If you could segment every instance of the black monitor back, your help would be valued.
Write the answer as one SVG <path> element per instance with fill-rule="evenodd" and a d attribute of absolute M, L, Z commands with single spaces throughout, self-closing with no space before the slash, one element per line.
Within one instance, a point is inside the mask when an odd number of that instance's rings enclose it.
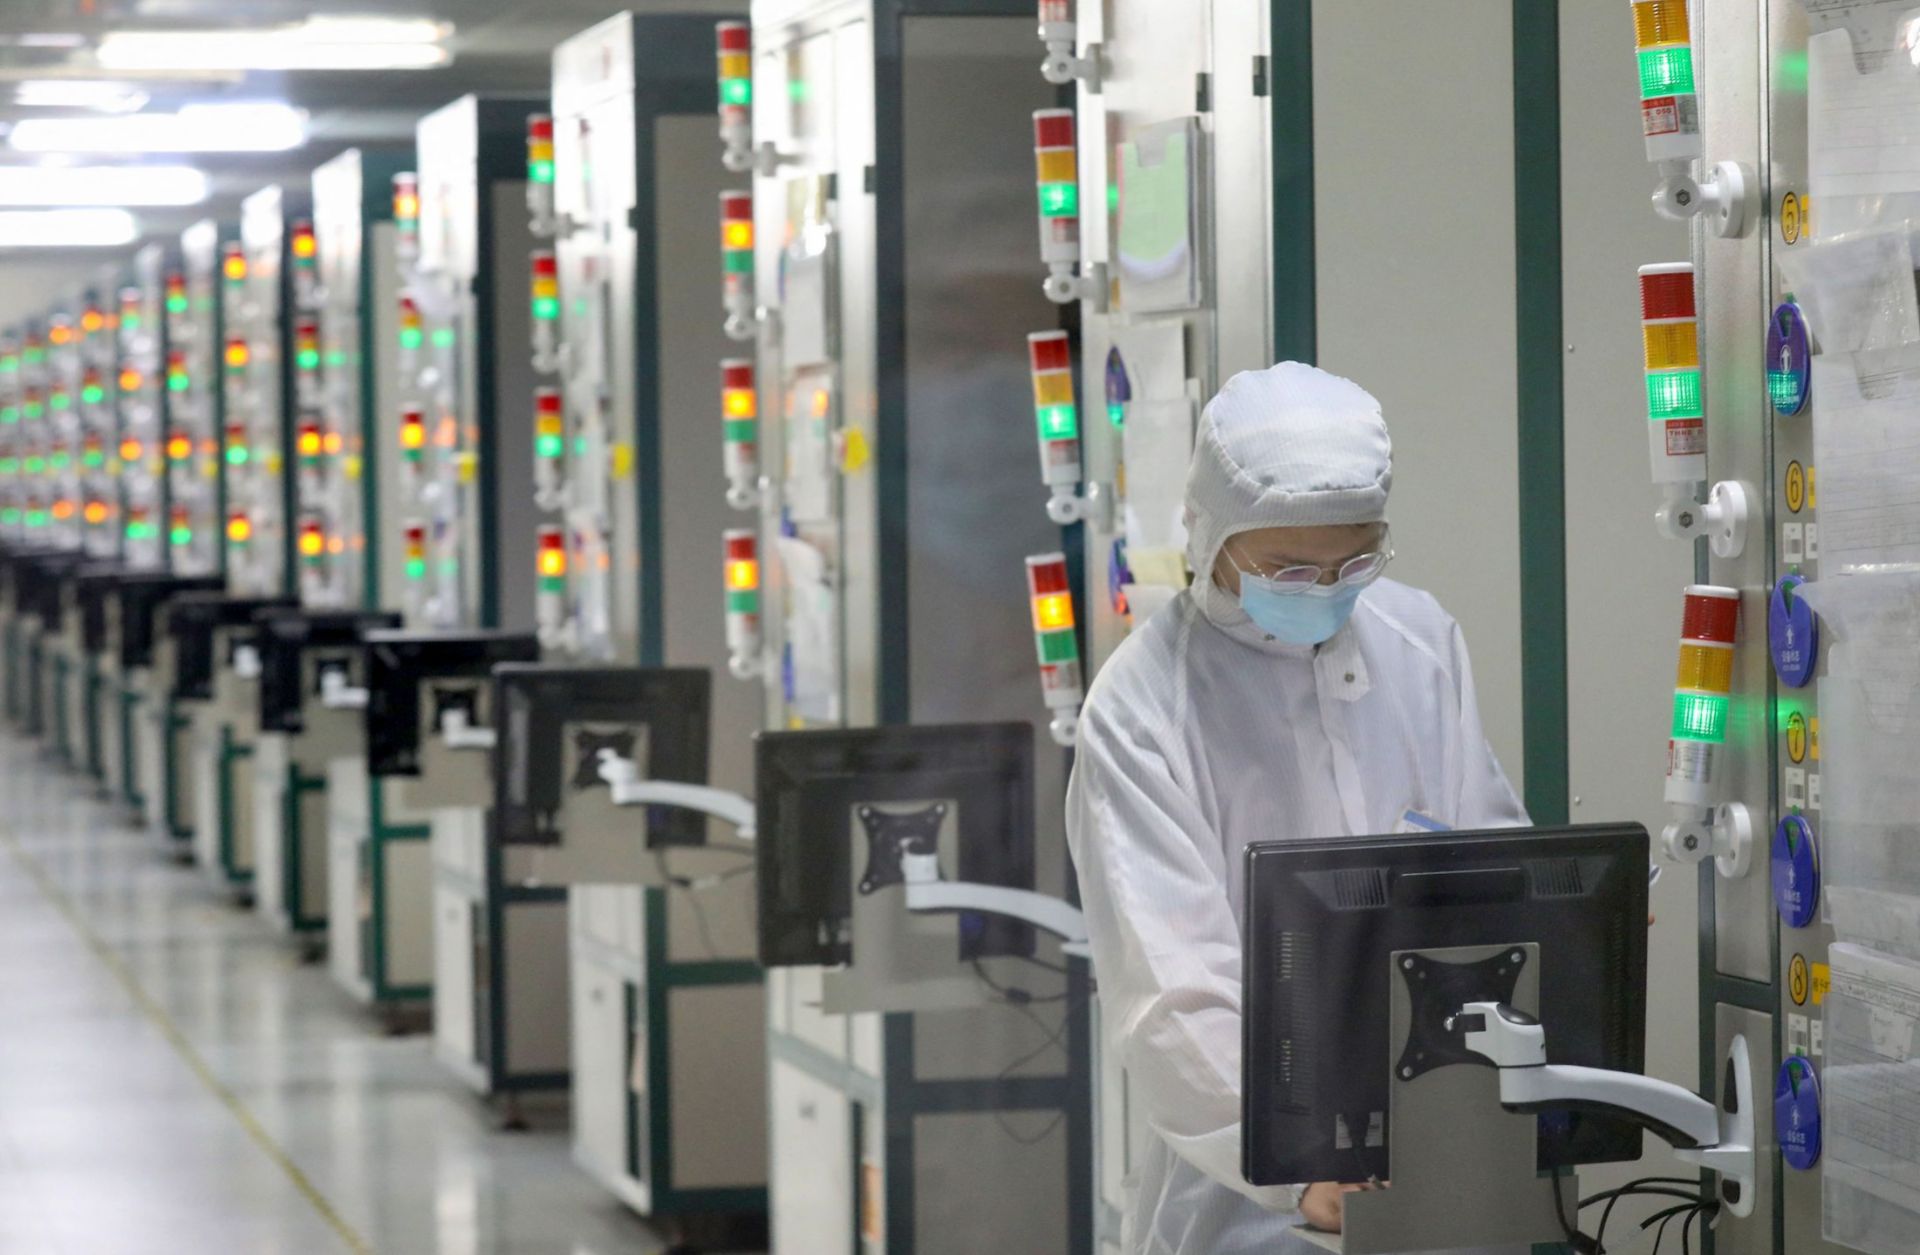
<path fill-rule="evenodd" d="M 1540 1011 L 1550 1062 L 1637 1072 L 1643 1068 L 1649 839 L 1637 823 L 1260 843 L 1247 847 L 1243 1012 L 1243 1170 L 1253 1184 L 1389 1179 L 1391 1076 L 1401 1044 L 1388 1040 L 1393 952 L 1538 943 Z M 1640 1128 L 1625 1121 L 1572 1111 L 1540 1115 L 1540 1167 L 1638 1159 L 1641 1152 Z"/>
<path fill-rule="evenodd" d="M 176 668 L 173 695 L 176 699 L 206 701 L 213 698 L 213 681 L 219 659 L 215 657 L 215 639 L 218 628 L 252 624 L 257 613 L 272 608 L 294 608 L 298 604 L 289 598 L 233 597 L 221 592 L 182 593 L 169 606 L 168 629 L 176 641 Z"/>
<path fill-rule="evenodd" d="M 308 649 L 357 647 L 366 631 L 399 626 L 402 617 L 397 613 L 370 611 L 320 611 L 271 609 L 255 615 L 260 666 L 260 726 L 263 731 L 290 733 L 304 732 L 303 656 Z"/>
<path fill-rule="evenodd" d="M 366 718 L 369 773 L 376 776 L 415 776 L 419 775 L 421 682 L 432 678 L 487 677 L 497 664 L 538 662 L 540 648 L 535 634 L 500 631 L 428 632 L 380 630 L 366 634 L 368 704 Z"/>
<path fill-rule="evenodd" d="M 224 578 L 218 575 L 196 576 L 178 576 L 169 574 L 142 573 L 128 576 L 117 589 L 121 604 L 119 658 L 121 668 L 129 670 L 152 665 L 157 614 L 161 605 L 171 598 L 189 592 L 216 592 L 224 587 Z"/>
<path fill-rule="evenodd" d="M 1034 797 L 1031 724 L 929 725 L 762 733 L 756 741 L 756 848 L 760 957 L 763 966 L 839 965 L 851 962 L 852 860 L 870 855 L 854 849 L 853 816 L 859 804 L 950 799 L 956 804 L 957 870 L 962 881 L 1028 889 L 1034 884 Z M 1033 953 L 1032 928 L 1006 917 L 967 914 L 961 920 L 959 959 Z"/>
<path fill-rule="evenodd" d="M 648 762 L 639 764 L 646 779 L 705 785 L 709 768 L 711 674 L 703 668 L 570 667 L 505 663 L 494 670 L 493 716 L 499 733 L 494 765 L 496 834 L 503 844 L 553 845 L 562 840 L 557 817 L 568 793 L 607 786 L 590 772 L 592 759 L 583 753 L 579 774 L 567 780 L 563 741 L 566 725 L 597 725 L 614 730 L 645 727 Z M 636 815 L 648 848 L 705 844 L 707 817 L 683 808 L 645 808 L 643 821 Z M 576 740 L 599 734 L 589 726 L 574 728 Z"/>

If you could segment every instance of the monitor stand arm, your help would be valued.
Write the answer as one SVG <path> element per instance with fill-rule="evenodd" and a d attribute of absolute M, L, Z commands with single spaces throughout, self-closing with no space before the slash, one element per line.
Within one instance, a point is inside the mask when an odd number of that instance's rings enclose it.
<path fill-rule="evenodd" d="M 1722 1198 L 1730 1214 L 1744 1218 L 1753 1211 L 1756 1186 L 1754 1102 L 1750 1054 L 1744 1036 L 1735 1036 L 1729 1051 L 1729 1107 L 1725 1111 L 1680 1086 L 1631 1073 L 1547 1063 L 1544 1029 L 1536 1019 L 1501 1002 L 1470 1002 L 1446 1026 L 1463 1033 L 1467 1051 L 1483 1058 L 1498 1068 L 1500 1105 L 1513 1112 L 1533 1112 L 1558 1108 L 1601 1109 L 1634 1120 L 1673 1145 L 1678 1159 L 1717 1172 L 1723 1179 Z"/>
<path fill-rule="evenodd" d="M 1089 957 L 1087 933 L 1083 912 L 1066 902 L 1037 892 L 987 884 L 938 880 L 937 859 L 904 859 L 906 909 L 912 913 L 978 912 L 1014 918 L 1062 939 L 1062 952 L 1073 957 Z"/>
<path fill-rule="evenodd" d="M 441 736 L 450 750 L 490 751 L 497 747 L 497 729 L 482 725 L 475 725 L 469 722 L 467 711 L 463 709 L 449 709 L 442 716 L 440 726 Z"/>
<path fill-rule="evenodd" d="M 637 764 L 609 749 L 599 751 L 598 775 L 610 785 L 613 803 L 618 806 L 669 806 L 691 810 L 717 818 L 734 826 L 741 840 L 754 840 L 756 828 L 756 807 L 753 801 L 739 794 L 712 787 L 676 782 L 643 779 Z"/>

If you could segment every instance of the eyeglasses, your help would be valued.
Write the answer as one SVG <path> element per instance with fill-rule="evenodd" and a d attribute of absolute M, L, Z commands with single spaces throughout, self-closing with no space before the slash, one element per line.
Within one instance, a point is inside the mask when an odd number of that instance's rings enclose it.
<path fill-rule="evenodd" d="M 1271 574 L 1259 569 L 1259 563 L 1248 562 L 1254 569 L 1249 571 L 1229 552 L 1229 559 L 1241 573 L 1268 581 L 1278 593 L 1297 594 L 1322 585 L 1329 574 L 1333 578 L 1324 585 L 1331 588 L 1362 587 L 1378 579 L 1394 556 L 1389 533 L 1383 530 L 1378 550 L 1354 556 L 1331 568 L 1308 564 L 1286 566 Z"/>

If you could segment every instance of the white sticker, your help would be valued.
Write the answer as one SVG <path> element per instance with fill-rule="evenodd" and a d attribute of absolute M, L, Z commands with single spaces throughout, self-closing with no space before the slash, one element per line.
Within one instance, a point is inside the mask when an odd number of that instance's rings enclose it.
<path fill-rule="evenodd" d="M 1782 527 L 1782 561 L 1789 564 L 1804 562 L 1804 526 L 1799 523 L 1784 523 Z"/>
<path fill-rule="evenodd" d="M 1824 1024 L 1823 1019 L 1816 1019 L 1811 1022 L 1810 1031 L 1809 1058 L 1819 1059 L 1823 1054 Z"/>
<path fill-rule="evenodd" d="M 1808 784 L 1807 808 L 1811 811 L 1819 811 L 1821 807 L 1820 773 L 1810 773 Z"/>
<path fill-rule="evenodd" d="M 1817 561 L 1819 556 L 1818 549 L 1818 524 L 1808 522 L 1805 526 L 1805 553 L 1808 561 Z"/>
<path fill-rule="evenodd" d="M 1807 797 L 1807 773 L 1801 768 L 1787 768 L 1784 774 L 1785 784 L 1785 805 L 1790 808 L 1806 809 Z"/>
<path fill-rule="evenodd" d="M 1787 1053 L 1806 1055 L 1810 1049 L 1810 1029 L 1808 1016 L 1790 1013 L 1787 1017 Z"/>

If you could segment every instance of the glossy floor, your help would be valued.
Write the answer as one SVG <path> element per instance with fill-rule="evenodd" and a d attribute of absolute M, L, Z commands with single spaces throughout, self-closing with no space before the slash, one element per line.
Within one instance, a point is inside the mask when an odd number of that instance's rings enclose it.
<path fill-rule="evenodd" d="M 432 1255 L 606 1255 L 659 1250 L 653 1235 L 571 1164 L 565 1130 L 496 1132 L 493 1117 L 435 1063 L 427 1036 L 390 1037 L 250 914 L 227 903 L 198 871 L 165 860 L 150 837 L 130 829 L 76 777 L 49 765 L 34 748 L 0 736 L 0 1251 L 8 1255 L 312 1254 L 337 1251 Z"/>

